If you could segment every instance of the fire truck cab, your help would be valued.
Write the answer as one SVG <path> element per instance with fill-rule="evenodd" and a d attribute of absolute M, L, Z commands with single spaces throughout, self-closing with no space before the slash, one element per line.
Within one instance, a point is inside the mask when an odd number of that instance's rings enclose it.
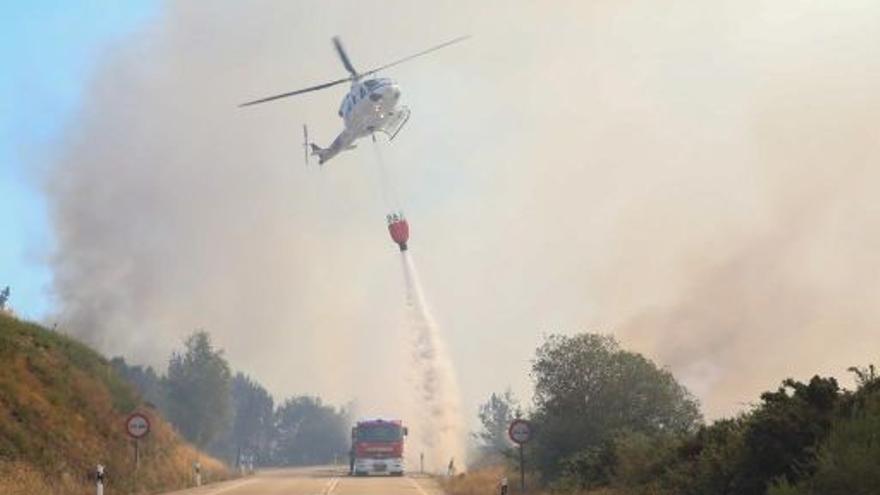
<path fill-rule="evenodd" d="M 373 474 L 386 474 L 396 476 L 402 476 L 405 472 L 405 468 L 403 456 L 404 446 L 404 440 L 408 433 L 407 429 L 400 420 L 375 419 L 360 421 L 352 428 L 352 452 L 354 456 L 353 474 L 357 476 L 365 476 Z"/>

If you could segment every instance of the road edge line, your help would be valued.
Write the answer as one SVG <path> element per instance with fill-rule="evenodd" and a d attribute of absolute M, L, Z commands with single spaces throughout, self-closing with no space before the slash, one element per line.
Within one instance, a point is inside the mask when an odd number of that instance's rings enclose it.
<path fill-rule="evenodd" d="M 322 495 L 331 495 L 332 491 L 337 487 L 341 480 L 341 478 L 339 477 L 335 477 L 329 481 L 322 493 Z"/>
<path fill-rule="evenodd" d="M 419 491 L 420 495 L 429 495 L 425 489 L 417 482 L 411 477 L 407 477 L 407 478 L 415 488 Z"/>

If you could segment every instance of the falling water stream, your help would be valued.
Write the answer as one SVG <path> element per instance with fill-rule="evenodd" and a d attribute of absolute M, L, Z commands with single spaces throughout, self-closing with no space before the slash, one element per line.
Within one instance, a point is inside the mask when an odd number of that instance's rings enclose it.
<path fill-rule="evenodd" d="M 416 410 L 418 440 L 424 450 L 427 467 L 433 471 L 441 471 L 447 468 L 449 462 L 453 459 L 457 470 L 463 470 L 465 450 L 464 445 L 465 431 L 460 406 L 459 391 L 454 369 L 437 326 L 430 312 L 414 262 L 408 251 L 401 251 L 401 257 L 406 286 L 407 321 L 410 332 Z"/>

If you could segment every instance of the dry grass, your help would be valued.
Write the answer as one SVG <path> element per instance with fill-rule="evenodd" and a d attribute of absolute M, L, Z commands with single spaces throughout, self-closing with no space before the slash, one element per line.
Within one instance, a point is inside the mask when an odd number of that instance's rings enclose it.
<path fill-rule="evenodd" d="M 440 483 L 447 495 L 500 495 L 500 481 L 504 476 L 508 477 L 509 495 L 524 495 L 520 488 L 520 475 L 518 471 L 501 466 L 490 466 L 473 470 L 455 477 L 441 479 Z M 624 492 L 613 489 L 601 489 L 584 492 L 564 492 L 554 491 L 540 485 L 535 478 L 527 474 L 526 483 L 526 494 L 531 495 L 629 495 Z"/>
<path fill-rule="evenodd" d="M 498 466 L 492 466 L 469 471 L 463 474 L 450 478 L 442 478 L 441 483 L 444 490 L 447 495 L 483 495 L 496 494 L 500 493 L 499 482 L 505 474 L 505 468 Z M 508 474 L 509 480 L 514 478 Z"/>
<path fill-rule="evenodd" d="M 7 495 L 27 495 L 51 493 L 51 489 L 45 482 L 41 474 L 28 465 L 23 463 L 5 462 L 0 462 L 0 493 Z"/>
<path fill-rule="evenodd" d="M 488 466 L 472 470 L 452 478 L 444 478 L 441 482 L 447 495 L 488 495 L 500 493 L 500 482 L 505 476 L 508 480 L 508 494 L 513 495 L 519 495 L 523 493 L 520 488 L 520 475 L 518 470 L 503 466 L 498 465 L 494 466 Z M 527 473 L 526 478 L 526 490 L 529 495 L 549 494 L 550 492 L 543 488 L 539 488 L 539 484 L 533 476 Z"/>
<path fill-rule="evenodd" d="M 198 458 L 203 466 L 203 479 L 216 480 L 228 478 L 231 474 L 221 462 L 199 453 L 183 441 L 155 411 L 142 405 L 134 392 L 112 369 L 107 360 L 79 342 L 43 328 L 0 315 L 0 494 L 44 494 L 75 495 L 93 493 L 95 489 L 86 476 L 99 461 L 107 467 L 108 487 L 117 493 L 152 493 L 191 485 L 191 464 Z M 124 418 L 136 408 L 151 418 L 152 433 L 140 443 L 141 461 L 135 474 L 133 445 L 124 432 Z"/>

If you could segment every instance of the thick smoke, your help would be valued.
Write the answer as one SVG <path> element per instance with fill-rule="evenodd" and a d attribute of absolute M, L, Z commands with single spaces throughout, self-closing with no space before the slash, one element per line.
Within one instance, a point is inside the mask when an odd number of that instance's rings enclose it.
<path fill-rule="evenodd" d="M 196 327 L 210 330 L 235 364 L 259 377 L 276 394 L 315 392 L 337 403 L 357 396 L 365 411 L 395 415 L 401 371 L 399 269 L 382 222 L 385 214 L 368 150 L 347 151 L 318 171 L 302 166 L 301 123 L 319 143 L 329 142 L 341 126 L 334 113 L 345 88 L 245 110 L 235 107 L 243 101 L 344 76 L 328 40 L 341 34 L 357 68 L 370 67 L 460 34 L 475 34 L 471 41 L 385 73 L 398 79 L 414 116 L 387 151 L 390 175 L 399 182 L 420 263 L 457 371 L 468 378 L 463 387 L 463 411 L 510 385 L 525 399 L 530 389 L 526 371 L 541 332 L 596 330 L 616 332 L 626 345 L 670 366 L 702 399 L 709 416 L 732 413 L 783 378 L 819 372 L 841 375 L 847 366 L 877 360 L 876 323 L 880 314 L 880 208 L 876 193 L 880 97 L 880 6 L 874 1 L 737 0 L 664 2 L 639 0 L 630 2 L 462 2 L 452 9 L 442 2 L 261 2 L 168 3 L 156 24 L 108 49 L 51 168 L 47 190 L 57 246 L 53 266 L 61 329 L 89 338 L 104 350 L 159 364 Z"/>
<path fill-rule="evenodd" d="M 675 370 L 702 398 L 711 417 L 742 408 L 759 391 L 773 388 L 785 377 L 807 378 L 814 372 L 842 377 L 845 367 L 875 362 L 879 355 L 875 340 L 880 311 L 875 295 L 880 288 L 880 260 L 873 248 L 880 239 L 877 202 L 870 185 L 880 182 L 880 172 L 872 165 L 878 153 L 877 128 L 876 99 L 848 101 L 852 96 L 822 94 L 806 77 L 800 84 L 803 95 L 812 97 L 810 106 L 789 107 L 781 93 L 758 114 L 759 158 L 768 168 L 766 186 L 773 188 L 773 202 L 765 208 L 761 222 L 735 239 L 706 242 L 706 251 L 680 263 L 681 272 L 667 303 L 643 310 L 620 326 L 620 333 L 626 338 Z M 846 114 L 847 121 L 836 120 Z"/>
<path fill-rule="evenodd" d="M 161 366 L 187 333 L 200 328 L 210 331 L 234 365 L 253 373 L 276 394 L 317 393 L 336 404 L 356 397 L 367 403 L 389 403 L 399 366 L 374 366 L 376 362 L 398 363 L 393 338 L 398 306 L 391 305 L 398 269 L 391 255 L 372 178 L 363 165 L 364 157 L 351 152 L 321 170 L 303 166 L 301 123 L 308 121 L 318 142 L 328 142 L 340 128 L 334 112 L 343 89 L 273 106 L 238 109 L 237 105 L 250 97 L 337 74 L 341 70 L 329 43 L 330 30 L 314 27 L 308 5 L 279 4 L 265 13 L 229 1 L 206 9 L 171 2 L 157 23 L 108 51 L 47 181 L 57 245 L 53 266 L 60 328 L 86 338 L 106 352 Z M 296 44 L 289 41 L 291 30 L 299 33 Z"/>
<path fill-rule="evenodd" d="M 466 462 L 464 445 L 466 430 L 460 409 L 460 395 L 454 370 L 438 328 L 427 304 L 414 262 L 404 251 L 401 256 L 406 285 L 408 316 L 408 325 L 411 331 L 413 382 L 416 402 L 415 415 L 418 419 L 418 450 L 425 453 L 426 467 L 435 472 L 441 472 L 447 467 L 449 460 L 453 459 L 458 469 L 464 468 Z"/>

